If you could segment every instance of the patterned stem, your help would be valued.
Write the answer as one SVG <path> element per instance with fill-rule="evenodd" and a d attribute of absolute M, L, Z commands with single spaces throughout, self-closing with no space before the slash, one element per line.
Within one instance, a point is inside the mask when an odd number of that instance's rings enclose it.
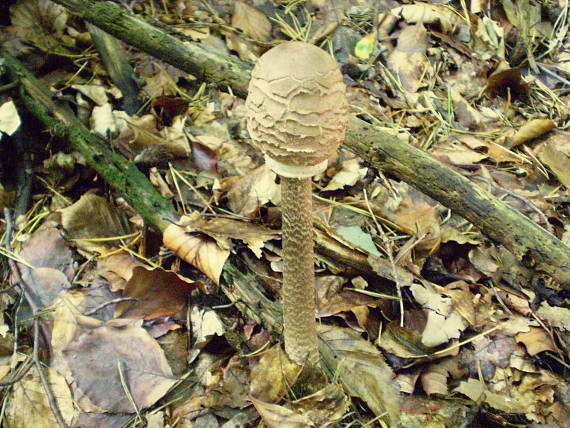
<path fill-rule="evenodd" d="M 315 366 L 319 359 L 317 344 L 316 324 L 315 313 L 316 309 L 314 279 L 314 253 L 312 215 L 312 178 L 289 178 L 281 177 L 282 203 L 282 234 L 284 267 L 283 274 L 282 297 L 284 313 L 284 326 L 285 348 L 287 353 L 292 360 L 301 365 Z"/>

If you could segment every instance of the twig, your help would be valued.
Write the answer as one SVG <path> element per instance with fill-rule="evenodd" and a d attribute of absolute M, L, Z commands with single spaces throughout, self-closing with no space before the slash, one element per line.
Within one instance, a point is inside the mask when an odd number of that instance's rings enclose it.
<path fill-rule="evenodd" d="M 400 312 L 400 326 L 404 327 L 404 312 L 403 299 L 401 287 L 401 283 L 397 274 L 396 266 L 395 261 L 393 255 L 393 247 L 392 243 L 389 239 L 379 223 L 376 220 L 376 218 L 373 214 L 368 198 L 366 188 L 363 192 L 368 209 L 370 213 L 385 247 L 386 253 L 388 256 L 393 272 L 394 280 L 396 284 L 397 294 L 399 302 Z"/>
<path fill-rule="evenodd" d="M 84 313 L 83 315 L 87 316 L 91 316 L 108 306 L 113 304 L 118 303 L 125 301 L 136 301 L 140 300 L 138 298 L 130 297 L 125 297 L 121 298 L 118 298 L 105 302 L 93 309 Z"/>
<path fill-rule="evenodd" d="M 33 353 L 33 359 L 34 363 L 37 368 L 39 377 L 44 389 L 52 413 L 60 428 L 68 428 L 68 427 L 63 418 L 60 411 L 43 369 L 39 356 L 39 337 L 40 333 L 39 324 L 39 318 L 35 317 L 33 323 L 34 342 Z"/>
<path fill-rule="evenodd" d="M 127 384 L 127 382 L 123 370 L 124 363 L 120 359 L 117 363 L 118 370 L 121 384 L 127 397 L 133 408 L 140 422 L 144 425 L 144 420 L 136 403 Z"/>
<path fill-rule="evenodd" d="M 24 364 L 24 365 L 20 367 L 20 371 L 17 374 L 13 375 L 11 379 L 7 381 L 0 382 L 0 387 L 9 386 L 10 386 L 16 383 L 22 379 L 29 371 L 33 365 L 33 359 L 28 359 Z"/>
<path fill-rule="evenodd" d="M 39 356 L 39 339 L 40 333 L 38 313 L 38 304 L 32 296 L 31 290 L 28 289 L 17 264 L 14 260 L 8 259 L 9 265 L 15 276 L 15 284 L 18 284 L 21 291 L 28 303 L 32 311 L 33 317 L 33 349 L 32 360 L 38 371 L 39 376 L 47 397 L 50 408 L 60 428 L 68 428 L 61 414 L 44 372 Z M 11 223 L 11 216 L 9 210 L 5 210 L 6 224 Z M 33 275 L 29 275 L 32 282 L 34 281 Z M 8 236 L 8 243 L 10 238 Z"/>

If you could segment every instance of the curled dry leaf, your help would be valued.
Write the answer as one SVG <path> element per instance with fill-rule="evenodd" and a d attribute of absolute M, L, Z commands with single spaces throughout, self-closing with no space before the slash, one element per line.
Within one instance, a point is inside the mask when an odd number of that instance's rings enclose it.
<path fill-rule="evenodd" d="M 187 233 L 185 229 L 175 224 L 171 224 L 165 230 L 163 236 L 163 242 L 166 247 L 170 249 L 179 257 L 183 260 L 199 269 L 218 285 L 223 267 L 223 266 L 230 254 L 229 250 L 222 248 L 211 238 L 202 234 L 191 233 Z"/>
<path fill-rule="evenodd" d="M 512 138 L 510 142 L 511 149 L 532 140 L 545 134 L 556 127 L 556 123 L 549 119 L 533 119 L 528 122 L 522 126 Z"/>
<path fill-rule="evenodd" d="M 309 418 L 305 415 L 300 414 L 283 406 L 262 401 L 251 396 L 251 401 L 267 426 L 271 428 L 279 428 L 283 427 L 296 428 L 311 428 L 315 426 Z"/>
<path fill-rule="evenodd" d="M 432 364 L 422 373 L 421 378 L 422 386 L 425 392 L 429 395 L 436 394 L 443 395 L 447 395 L 448 393 L 447 379 L 450 373 L 458 372 L 458 362 L 457 358 L 446 358 L 436 363 Z"/>

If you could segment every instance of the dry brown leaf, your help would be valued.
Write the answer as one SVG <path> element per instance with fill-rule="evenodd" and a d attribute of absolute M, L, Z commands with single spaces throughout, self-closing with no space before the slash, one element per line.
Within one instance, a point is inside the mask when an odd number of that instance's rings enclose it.
<path fill-rule="evenodd" d="M 539 353 L 545 351 L 551 351 L 556 353 L 557 349 L 552 340 L 552 338 L 543 328 L 531 327 L 529 331 L 524 333 L 520 333 L 515 336 L 517 341 L 523 343 L 525 346 L 529 355 L 534 356 Z"/>
<path fill-rule="evenodd" d="M 538 315 L 549 323 L 553 327 L 560 328 L 570 332 L 570 309 L 556 306 L 551 306 L 546 302 L 542 302 L 537 312 Z"/>
<path fill-rule="evenodd" d="M 415 92 L 425 84 L 421 80 L 424 75 L 431 69 L 429 62 L 426 56 L 428 35 L 425 27 L 421 24 L 407 26 L 399 35 L 396 49 L 391 53 L 388 59 L 388 65 L 390 69 L 400 81 L 404 89 L 411 92 Z"/>
<path fill-rule="evenodd" d="M 68 15 L 65 9 L 60 5 L 56 4 L 49 0 L 25 0 L 11 6 L 10 11 L 12 24 L 15 28 L 18 35 L 45 51 L 52 50 L 61 45 L 61 40 L 66 26 Z"/>
<path fill-rule="evenodd" d="M 404 200 L 400 206 L 392 219 L 399 226 L 408 234 L 421 237 L 419 241 L 415 242 L 415 248 L 419 250 L 425 250 L 431 253 L 437 249 L 440 243 L 440 224 L 439 217 L 437 213 L 437 207 L 422 201 L 414 201 Z"/>
<path fill-rule="evenodd" d="M 73 259 L 73 254 L 68 243 L 63 237 L 59 230 L 50 228 L 36 231 L 23 246 L 19 256 L 30 265 L 34 267 L 52 268 L 62 272 L 71 281 L 75 275 L 76 269 Z M 18 264 L 20 269 L 28 269 L 26 265 L 22 264 Z"/>
<path fill-rule="evenodd" d="M 224 263 L 230 255 L 230 251 L 219 246 L 214 239 L 199 233 L 187 233 L 184 227 L 179 226 L 175 224 L 171 224 L 165 230 L 163 236 L 163 241 L 165 246 L 170 249 L 179 257 L 183 260 L 199 269 L 218 285 L 220 278 Z"/>
<path fill-rule="evenodd" d="M 59 426 L 49 405 L 47 396 L 36 370 L 32 368 L 23 379 L 14 384 L 7 406 L 3 425 L 7 428 L 51 428 Z M 69 388 L 64 377 L 51 368 L 44 368 L 50 388 L 63 419 L 69 426 L 73 426 L 78 414 Z"/>
<path fill-rule="evenodd" d="M 251 396 L 251 401 L 260 415 L 266 425 L 270 428 L 280 428 L 284 427 L 293 428 L 311 428 L 315 426 L 307 416 L 298 413 L 283 406 L 262 401 Z"/>
<path fill-rule="evenodd" d="M 533 119 L 523 125 L 516 133 L 512 138 L 510 142 L 510 147 L 513 148 L 539 137 L 556 128 L 556 123 L 549 119 Z"/>
<path fill-rule="evenodd" d="M 461 94 L 455 87 L 451 87 L 450 90 L 451 100 L 452 100 L 455 118 L 461 126 L 467 129 L 477 129 L 483 121 L 482 115 L 474 108 L 471 105 Z"/>
<path fill-rule="evenodd" d="M 502 146 L 494 142 L 481 141 L 475 138 L 473 140 L 469 140 L 471 136 L 465 135 L 467 136 L 460 136 L 458 139 L 469 146 L 474 149 L 479 149 L 485 148 L 487 154 L 490 159 L 494 161 L 499 163 L 504 162 L 508 162 L 523 163 L 528 161 L 521 156 Z M 471 145 L 469 141 L 473 141 L 476 140 L 480 142 L 480 144 L 474 143 L 476 144 Z"/>
<path fill-rule="evenodd" d="M 78 394 L 86 396 L 97 407 L 113 413 L 134 413 L 135 411 L 121 380 L 121 374 L 138 409 L 149 407 L 162 397 L 176 382 L 162 350 L 158 344 L 141 326 L 141 320 L 112 320 L 98 327 L 80 330 L 76 336 L 62 351 L 62 355 L 66 362 Z"/>
<path fill-rule="evenodd" d="M 474 150 L 461 144 L 455 144 L 447 142 L 443 142 L 435 145 L 430 151 L 431 155 L 445 163 L 460 166 L 471 166 L 488 157 L 488 155 Z"/>
<path fill-rule="evenodd" d="M 323 190 L 324 191 L 329 191 L 341 189 L 346 186 L 350 187 L 355 185 L 360 180 L 364 178 L 368 169 L 365 167 L 361 167 L 359 159 L 354 158 L 346 160 L 341 163 L 341 168 L 336 173 L 331 180 Z"/>
<path fill-rule="evenodd" d="M 442 291 L 442 295 L 445 295 L 451 298 L 454 308 L 470 325 L 474 325 L 476 321 L 475 317 L 474 298 L 473 294 L 470 292 L 469 285 L 464 281 L 456 281 L 447 285 Z"/>
<path fill-rule="evenodd" d="M 193 340 L 193 346 L 196 348 L 202 348 L 215 336 L 223 336 L 226 330 L 225 326 L 217 312 L 207 308 L 201 308 L 194 304 L 190 316 L 190 321 L 192 326 Z"/>
<path fill-rule="evenodd" d="M 261 257 L 261 251 L 266 241 L 273 239 L 278 238 L 279 232 L 267 228 L 256 224 L 220 217 L 208 218 L 195 212 L 186 217 L 181 218 L 179 224 L 185 226 L 187 232 L 197 232 L 205 234 L 214 239 L 221 248 L 231 248 L 231 239 L 239 240 L 247 244 L 249 248 L 257 257 Z"/>
<path fill-rule="evenodd" d="M 343 417 L 349 408 L 349 401 L 341 386 L 337 384 L 330 384 L 315 393 L 290 403 L 290 407 L 298 413 L 308 417 L 317 427 L 329 426 Z"/>
<path fill-rule="evenodd" d="M 236 1 L 234 4 L 234 13 L 232 17 L 232 26 L 241 30 L 246 34 L 255 40 L 263 42 L 268 40 L 271 32 L 271 23 L 262 11 L 253 6 L 241 1 Z"/>
<path fill-rule="evenodd" d="M 234 213 L 248 217 L 252 216 L 258 211 L 260 207 L 271 201 L 275 204 L 278 204 L 281 198 L 280 187 L 276 182 L 276 174 L 269 169 L 265 164 L 255 170 L 250 174 L 238 178 L 232 183 L 227 195 L 230 208 Z"/>
<path fill-rule="evenodd" d="M 413 394 L 418 379 L 421 373 L 422 368 L 416 366 L 416 368 L 412 370 L 397 374 L 394 380 L 399 386 L 401 393 L 406 394 Z"/>
<path fill-rule="evenodd" d="M 444 395 L 448 395 L 447 379 L 451 372 L 455 372 L 458 371 L 458 363 L 457 358 L 446 358 L 434 364 L 432 364 L 422 373 L 421 378 L 422 386 L 425 392 L 429 395 L 435 394 Z"/>
<path fill-rule="evenodd" d="M 301 372 L 302 368 L 290 360 L 283 350 L 280 345 L 276 345 L 263 352 L 260 358 L 251 369 L 250 388 L 250 395 L 265 402 L 277 402 L 286 394 L 291 385 L 293 385 Z"/>
<path fill-rule="evenodd" d="M 498 392 L 489 390 L 481 381 L 472 378 L 462 382 L 454 391 L 462 393 L 476 402 L 481 396 L 487 404 L 493 408 L 506 413 L 517 413 L 524 414 L 533 420 L 538 421 L 544 420 L 538 418 L 541 411 L 541 407 L 545 407 L 554 400 L 553 394 L 547 392 L 554 385 L 560 381 L 545 371 L 541 371 L 540 375 L 529 374 L 523 375 L 522 379 L 518 385 L 513 385 L 510 383 L 504 383 L 504 388 L 499 390 Z M 507 373 L 502 373 L 503 379 L 509 377 Z M 506 387 L 509 391 L 505 391 Z"/>
<path fill-rule="evenodd" d="M 391 368 L 387 365 L 378 349 L 368 341 L 363 339 L 358 332 L 333 326 L 321 325 L 318 330 L 320 341 L 319 349 L 326 362 L 341 381 L 348 393 L 352 396 L 358 397 L 364 401 L 377 417 L 383 415 L 390 421 L 390 426 L 396 426 L 400 416 L 400 396 L 397 386 L 394 382 Z"/>
<path fill-rule="evenodd" d="M 147 320 L 164 316 L 180 316 L 184 318 L 186 309 L 192 290 L 196 287 L 196 283 L 180 276 L 173 272 L 169 272 L 158 268 L 149 270 L 144 267 L 135 267 L 131 277 L 128 281 L 123 292 L 123 297 L 135 298 L 137 301 L 123 301 L 117 304 L 114 317 L 141 319 Z"/>
<path fill-rule="evenodd" d="M 121 245 L 120 241 L 98 241 L 98 239 L 105 238 L 110 238 L 127 234 L 119 217 L 118 210 L 104 198 L 91 193 L 84 195 L 74 204 L 61 210 L 61 224 L 77 247 L 87 251 L 103 253 L 109 250 L 114 245 Z"/>
<path fill-rule="evenodd" d="M 118 253 L 98 260 L 97 267 L 97 274 L 104 278 L 109 284 L 111 290 L 116 291 L 124 289 L 127 282 L 132 277 L 134 268 L 136 267 L 143 266 L 143 263 L 129 254 L 125 253 Z"/>
<path fill-rule="evenodd" d="M 567 154 L 559 151 L 554 144 L 550 143 L 545 145 L 542 149 L 539 155 L 540 160 L 546 164 L 553 172 L 561 183 L 570 189 L 570 159 Z"/>
<path fill-rule="evenodd" d="M 426 284 L 411 284 L 410 289 L 415 299 L 427 312 L 428 317 L 426 326 L 422 334 L 422 343 L 426 346 L 434 347 L 446 343 L 451 339 L 456 339 L 460 337 L 462 331 L 467 328 L 468 323 L 465 319 L 454 306 L 452 299 L 444 296 L 430 285 Z"/>

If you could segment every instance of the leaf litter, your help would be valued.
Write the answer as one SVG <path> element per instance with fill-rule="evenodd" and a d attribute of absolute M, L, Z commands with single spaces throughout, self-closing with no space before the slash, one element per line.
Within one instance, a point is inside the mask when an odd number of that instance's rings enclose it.
<path fill-rule="evenodd" d="M 65 425 L 87 427 L 148 426 L 406 426 L 565 426 L 570 415 L 569 382 L 570 309 L 567 292 L 548 277 L 521 262 L 441 204 L 344 152 L 314 182 L 321 354 L 329 379 L 314 379 L 314 391 L 296 391 L 301 369 L 288 361 L 280 346 L 279 317 L 265 311 L 260 299 L 278 300 L 280 284 L 279 189 L 277 179 L 247 142 L 243 99 L 138 51 L 130 50 L 128 56 L 142 80 L 140 99 L 146 103 L 138 115 L 129 115 L 118 108 L 121 95 L 94 53 L 89 33 L 60 6 L 47 0 L 12 2 L 0 33 L 6 48 L 17 55 L 58 95 L 73 101 L 76 114 L 110 142 L 114 150 L 137 164 L 184 216 L 184 222 L 169 227 L 163 239 L 176 249 L 174 256 L 161 248 L 162 240 L 118 194 L 111 194 L 80 156 L 46 134 L 38 133 L 32 166 L 38 182 L 26 211 L 2 226 L 11 243 L 2 249 L 5 293 L 1 294 L 0 363 L 3 386 L 3 424 L 12 427 L 52 427 L 60 423 L 35 367 L 24 373 L 33 353 L 32 326 L 36 319 L 41 329 L 40 354 L 48 384 Z M 159 9 L 149 0 L 129 4 L 135 14 L 149 15 L 223 55 L 235 54 L 251 63 L 273 44 L 289 39 L 312 41 L 335 55 L 342 69 L 353 112 L 424 151 L 506 201 L 568 244 L 568 154 L 568 5 L 564 2 L 507 1 L 485 5 L 480 2 L 401 2 L 289 0 L 285 1 L 165 1 Z M 27 126 L 23 108 L 2 92 L 0 102 L 0 208 L 11 207 L 20 197 L 8 138 Z M 238 278 L 227 274 L 230 265 L 247 275 L 257 300 L 248 295 Z M 53 55 L 66 62 L 53 64 Z"/>

